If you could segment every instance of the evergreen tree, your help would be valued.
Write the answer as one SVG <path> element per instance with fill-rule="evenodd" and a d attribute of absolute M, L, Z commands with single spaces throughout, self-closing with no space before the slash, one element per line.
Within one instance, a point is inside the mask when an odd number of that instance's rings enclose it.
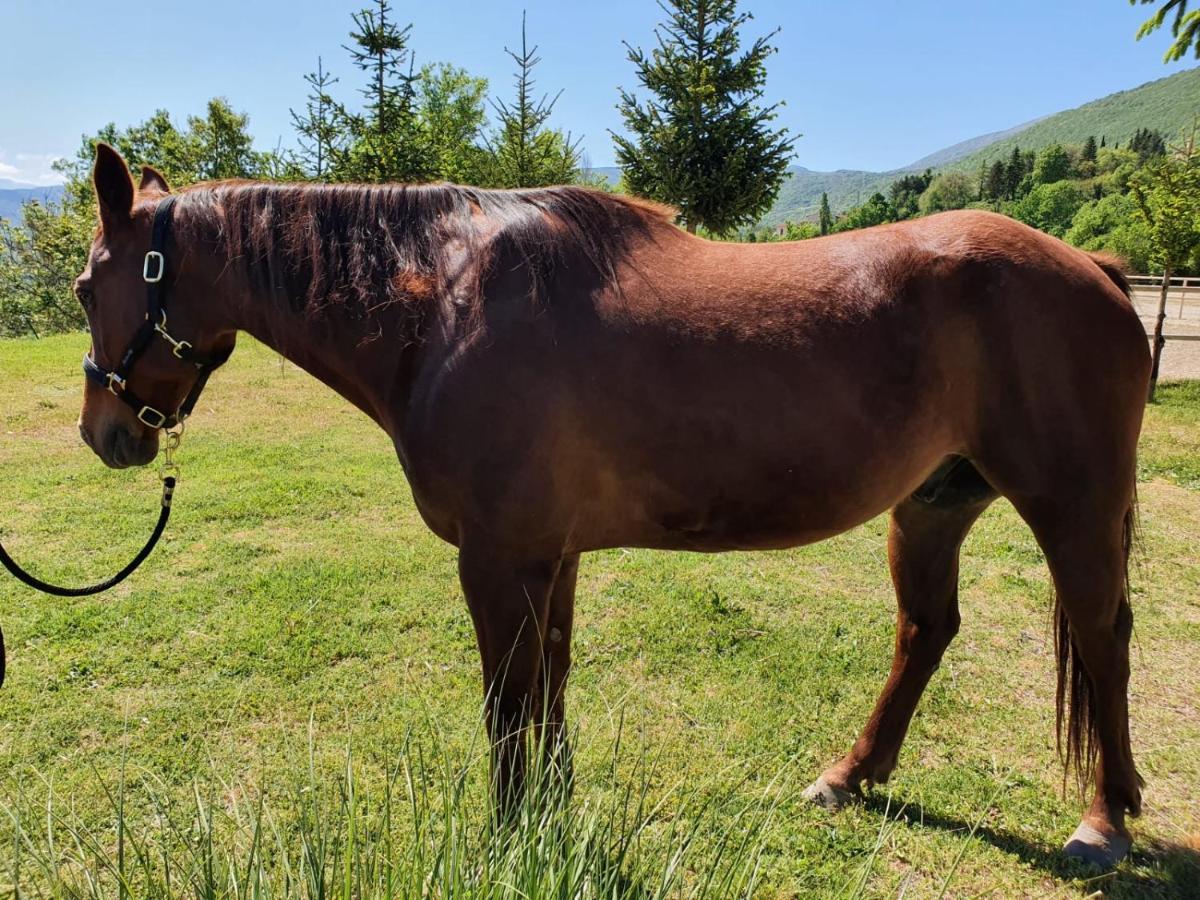
<path fill-rule="evenodd" d="M 1171 31 L 1174 40 L 1164 55 L 1163 62 L 1168 63 L 1182 59 L 1194 44 L 1194 56 L 1200 60 L 1200 10 L 1188 11 L 1188 0 L 1160 0 L 1163 4 L 1152 16 L 1141 25 L 1135 38 L 1139 40 L 1159 29 L 1167 18 L 1168 13 L 1173 11 Z M 1161 2 L 1159 0 L 1130 0 L 1131 4 L 1137 3 L 1146 4 Z"/>
<path fill-rule="evenodd" d="M 1010 200 L 1016 199 L 1021 182 L 1025 174 L 1025 161 L 1019 147 L 1015 146 L 1006 167 L 1005 178 L 1004 198 Z"/>
<path fill-rule="evenodd" d="M 535 101 L 533 70 L 540 61 L 536 46 L 530 48 L 527 43 L 525 14 L 522 15 L 522 41 L 520 53 L 505 49 L 518 66 L 515 77 L 516 95 L 514 102 L 494 101 L 493 106 L 499 121 L 498 129 L 487 143 L 490 155 L 488 179 L 491 186 L 517 188 L 572 183 L 580 174 L 580 157 L 578 144 L 570 135 L 546 126 L 560 92 L 552 98 L 545 95 Z"/>
<path fill-rule="evenodd" d="M 1139 128 L 1135 133 L 1129 145 L 1129 149 L 1137 153 L 1141 162 L 1164 155 L 1167 149 L 1164 137 L 1160 132 L 1154 130 Z"/>
<path fill-rule="evenodd" d="M 318 57 L 318 70 L 303 76 L 310 89 L 303 112 L 289 109 L 300 150 L 296 156 L 299 164 L 308 176 L 319 181 L 324 180 L 329 172 L 334 154 L 339 151 L 344 140 L 344 135 L 336 116 L 336 105 L 330 94 L 330 88 L 339 80 L 324 70 L 322 58 Z"/>
<path fill-rule="evenodd" d="M 989 168 L 983 195 L 985 199 L 996 201 L 1005 199 L 1007 194 L 1007 165 L 1001 160 L 995 160 Z"/>
<path fill-rule="evenodd" d="M 1097 159 L 1098 147 L 1096 140 L 1094 136 L 1089 136 L 1084 144 L 1082 154 L 1082 158 L 1087 161 L 1094 163 Z"/>
<path fill-rule="evenodd" d="M 1106 136 L 1102 135 L 1100 142 L 1100 147 L 1102 148 L 1106 147 Z"/>
<path fill-rule="evenodd" d="M 351 112 L 341 105 L 337 105 L 337 117 L 351 137 L 346 151 L 337 154 L 333 174 L 342 180 L 373 181 L 423 181 L 435 176 L 435 166 L 422 129 L 415 112 L 414 63 L 412 54 L 407 48 L 411 25 L 401 28 L 392 20 L 389 0 L 376 0 L 375 9 L 365 8 L 352 15 L 355 28 L 350 34 L 353 44 L 345 47 L 355 66 L 370 78 L 360 91 L 366 100 L 362 113 Z"/>
<path fill-rule="evenodd" d="M 655 30 L 657 45 L 650 53 L 626 44 L 639 81 L 651 94 L 644 104 L 632 93 L 622 89 L 619 107 L 629 135 L 614 135 L 618 160 L 630 191 L 677 206 L 684 227 L 694 233 L 699 226 L 721 236 L 757 220 L 771 207 L 785 176 L 794 143 L 785 130 L 771 128 L 779 105 L 761 105 L 766 79 L 765 61 L 776 49 L 769 44 L 776 31 L 756 40 L 742 53 L 740 31 L 752 16 L 738 12 L 736 0 L 662 0 L 668 20 Z"/>
<path fill-rule="evenodd" d="M 929 186 L 934 177 L 932 169 L 926 169 L 922 174 L 907 174 L 893 182 L 889 190 L 889 199 L 898 221 L 916 216 L 919 211 L 919 198 Z"/>
<path fill-rule="evenodd" d="M 830 234 L 833 225 L 833 217 L 831 211 L 827 192 L 823 192 L 821 198 L 819 216 L 819 231 L 822 236 Z"/>

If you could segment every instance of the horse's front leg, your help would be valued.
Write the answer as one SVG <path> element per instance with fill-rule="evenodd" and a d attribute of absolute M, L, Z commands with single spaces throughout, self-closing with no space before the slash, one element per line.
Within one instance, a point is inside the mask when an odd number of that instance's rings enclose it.
<path fill-rule="evenodd" d="M 548 629 L 548 617 L 551 593 L 562 563 L 561 559 L 534 561 L 522 560 L 513 555 L 464 542 L 459 557 L 460 579 L 473 620 L 483 667 L 487 723 L 492 744 L 492 783 L 500 814 L 513 811 L 522 797 L 526 771 L 526 733 L 537 704 Z"/>

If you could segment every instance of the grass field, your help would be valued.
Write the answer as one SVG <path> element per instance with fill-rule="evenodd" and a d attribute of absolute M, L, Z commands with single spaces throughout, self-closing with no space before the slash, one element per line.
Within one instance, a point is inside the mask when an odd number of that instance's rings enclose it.
<path fill-rule="evenodd" d="M 824 544 L 781 553 L 714 556 L 616 551 L 586 556 L 580 578 L 576 666 L 567 700 L 578 742 L 574 800 L 550 825 L 526 829 L 520 854 L 500 859 L 486 828 L 486 770 L 481 750 L 479 669 L 471 625 L 456 583 L 454 551 L 424 530 L 386 437 L 341 399 L 248 339 L 214 381 L 188 429 L 174 517 L 160 549 L 129 583 L 102 597 L 64 602 L 0 579 L 0 616 L 9 644 L 9 680 L 0 693 L 0 896 L 284 896 L 376 896 L 390 856 L 396 894 L 518 896 L 520 887 L 581 896 L 721 896 L 748 889 L 758 896 L 1200 896 L 1200 384 L 1166 386 L 1149 414 L 1142 447 L 1142 551 L 1134 577 L 1136 619 L 1132 702 L 1134 749 L 1147 784 L 1134 857 L 1109 875 L 1066 863 L 1057 852 L 1083 809 L 1054 758 L 1050 588 L 1040 550 L 1008 504 L 996 503 L 967 539 L 962 569 L 962 630 L 924 698 L 894 777 L 866 806 L 831 815 L 804 804 L 798 791 L 853 741 L 890 666 L 893 610 L 882 518 Z M 82 335 L 0 345 L 0 532 L 12 553 L 43 575 L 71 583 L 95 580 L 123 565 L 151 529 L 159 496 L 154 472 L 108 472 L 77 438 Z M 575 865 L 552 885 L 545 871 Z"/>

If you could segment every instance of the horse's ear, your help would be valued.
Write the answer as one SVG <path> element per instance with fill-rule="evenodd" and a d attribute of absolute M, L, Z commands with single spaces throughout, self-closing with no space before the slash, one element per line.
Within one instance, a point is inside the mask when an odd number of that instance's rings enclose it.
<path fill-rule="evenodd" d="M 106 143 L 101 142 L 96 144 L 96 156 L 93 173 L 93 179 L 98 201 L 102 224 L 107 228 L 124 224 L 131 220 L 134 197 L 134 187 L 128 167 L 118 152 Z"/>
<path fill-rule="evenodd" d="M 170 193 L 170 189 L 163 175 L 150 165 L 143 165 L 138 192 L 155 192 Z"/>

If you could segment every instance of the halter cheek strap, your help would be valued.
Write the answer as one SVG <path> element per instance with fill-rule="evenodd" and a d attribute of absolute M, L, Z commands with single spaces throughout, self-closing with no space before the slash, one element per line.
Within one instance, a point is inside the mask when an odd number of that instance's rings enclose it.
<path fill-rule="evenodd" d="M 153 429 L 170 429 L 182 423 L 192 412 L 212 373 L 229 358 L 231 350 L 215 355 L 209 355 L 197 352 L 189 341 L 176 339 L 169 332 L 162 285 L 166 264 L 164 253 L 169 233 L 176 196 L 169 195 L 159 203 L 154 216 L 150 250 L 146 253 L 143 266 L 143 278 L 147 286 L 147 313 L 117 366 L 111 371 L 98 365 L 89 354 L 83 357 L 83 371 L 90 381 L 113 394 L 129 406 L 142 423 Z M 165 413 L 147 403 L 129 387 L 128 381 L 135 365 L 157 335 L 169 344 L 175 357 L 194 366 L 197 371 L 197 378 L 187 396 L 174 414 Z"/>

